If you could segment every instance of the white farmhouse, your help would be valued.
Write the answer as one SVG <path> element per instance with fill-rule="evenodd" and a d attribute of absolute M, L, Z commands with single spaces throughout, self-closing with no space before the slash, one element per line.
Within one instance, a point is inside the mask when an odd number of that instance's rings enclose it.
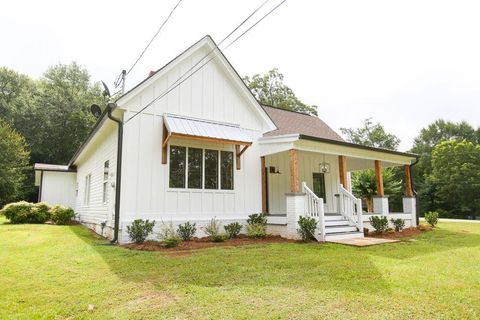
<path fill-rule="evenodd" d="M 155 220 L 158 229 L 162 222 L 178 224 L 190 221 L 202 226 L 215 216 L 224 224 L 237 221 L 244 224 L 249 214 L 263 212 L 267 214 L 269 232 L 295 239 L 298 217 L 304 215 L 319 219 L 318 239 L 322 241 L 342 238 L 363 237 L 363 227 L 368 224 L 369 214 L 362 212 L 362 202 L 351 194 L 349 172 L 370 168 L 376 168 L 378 196 L 373 200 L 374 214 L 405 218 L 407 225 L 416 225 L 416 206 L 411 184 L 410 169 L 416 161 L 416 155 L 362 146 L 346 142 L 319 118 L 303 114 L 260 105 L 210 37 L 206 36 L 125 94 L 106 108 L 88 137 L 67 165 L 35 164 L 37 183 L 40 187 L 39 200 L 73 207 L 80 222 L 114 241 L 124 243 L 129 241 L 125 227 L 137 218 Z M 406 177 L 406 188 L 403 213 L 390 213 L 387 197 L 383 194 L 382 167 L 404 166 Z"/>

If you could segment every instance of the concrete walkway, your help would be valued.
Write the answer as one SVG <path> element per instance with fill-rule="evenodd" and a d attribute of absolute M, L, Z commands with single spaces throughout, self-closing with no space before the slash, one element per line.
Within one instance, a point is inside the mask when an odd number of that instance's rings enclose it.
<path fill-rule="evenodd" d="M 347 245 L 359 247 L 363 247 L 382 244 L 387 243 L 392 243 L 399 242 L 399 240 L 386 239 L 380 238 L 374 238 L 367 237 L 363 238 L 345 239 L 340 240 L 330 241 L 329 242 Z"/>

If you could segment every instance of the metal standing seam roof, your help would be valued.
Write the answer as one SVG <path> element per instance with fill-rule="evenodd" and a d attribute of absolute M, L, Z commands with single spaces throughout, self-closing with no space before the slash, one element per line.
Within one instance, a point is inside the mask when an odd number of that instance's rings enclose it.
<path fill-rule="evenodd" d="M 164 114 L 164 118 L 167 129 L 173 135 L 177 134 L 191 136 L 203 137 L 215 139 L 251 143 L 253 142 L 253 140 L 247 131 L 243 129 L 238 125 L 213 121 L 170 114 Z"/>

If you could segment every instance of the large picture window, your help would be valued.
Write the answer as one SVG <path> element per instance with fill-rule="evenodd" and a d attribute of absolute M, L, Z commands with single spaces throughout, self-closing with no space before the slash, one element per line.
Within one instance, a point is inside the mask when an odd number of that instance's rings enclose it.
<path fill-rule="evenodd" d="M 176 146 L 170 146 L 170 158 L 169 187 L 174 188 L 205 189 L 210 190 L 234 190 L 234 153 L 229 151 L 223 151 Z"/>
<path fill-rule="evenodd" d="M 171 188 L 185 188 L 186 164 L 186 147 L 174 146 L 170 146 L 170 169 L 169 184 Z"/>

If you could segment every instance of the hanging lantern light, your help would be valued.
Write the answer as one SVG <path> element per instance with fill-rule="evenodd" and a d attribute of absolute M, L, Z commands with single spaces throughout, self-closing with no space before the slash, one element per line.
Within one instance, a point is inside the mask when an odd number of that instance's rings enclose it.
<path fill-rule="evenodd" d="M 325 161 L 325 154 L 323 154 L 323 162 L 320 163 L 320 172 L 324 174 L 330 173 L 330 164 Z"/>

